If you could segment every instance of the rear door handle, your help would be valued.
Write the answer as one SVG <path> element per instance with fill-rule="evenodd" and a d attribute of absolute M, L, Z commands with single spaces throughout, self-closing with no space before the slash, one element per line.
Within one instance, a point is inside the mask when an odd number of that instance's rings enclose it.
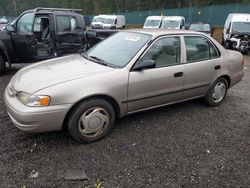
<path fill-rule="evenodd" d="M 222 67 L 220 65 L 216 65 L 214 68 L 216 70 L 218 70 Z"/>
<path fill-rule="evenodd" d="M 178 72 L 174 74 L 174 77 L 182 77 L 183 76 L 183 72 Z"/>

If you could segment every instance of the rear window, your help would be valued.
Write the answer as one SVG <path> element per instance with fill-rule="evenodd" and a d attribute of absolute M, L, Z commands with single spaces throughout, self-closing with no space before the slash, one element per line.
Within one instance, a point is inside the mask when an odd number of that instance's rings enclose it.
<path fill-rule="evenodd" d="M 57 32 L 69 32 L 74 31 L 77 25 L 77 22 L 75 17 L 71 16 L 58 16 L 56 17 L 57 23 Z"/>

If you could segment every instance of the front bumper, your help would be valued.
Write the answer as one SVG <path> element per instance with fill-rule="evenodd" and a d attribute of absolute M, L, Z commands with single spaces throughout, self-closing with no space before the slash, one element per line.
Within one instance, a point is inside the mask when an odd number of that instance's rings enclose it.
<path fill-rule="evenodd" d="M 71 104 L 67 104 L 51 106 L 43 107 L 29 107 L 24 105 L 20 102 L 17 100 L 15 96 L 10 96 L 8 93 L 7 89 L 5 90 L 4 99 L 6 108 L 11 120 L 16 127 L 24 131 L 31 132 L 44 132 L 61 130 L 62 128 L 63 122 L 67 113 L 71 106 Z"/>

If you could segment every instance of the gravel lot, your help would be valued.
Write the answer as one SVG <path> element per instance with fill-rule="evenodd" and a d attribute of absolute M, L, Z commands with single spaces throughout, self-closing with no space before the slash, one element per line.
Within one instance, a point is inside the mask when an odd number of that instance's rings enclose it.
<path fill-rule="evenodd" d="M 203 105 L 200 100 L 196 100 L 174 105 L 129 116 L 119 120 L 110 135 L 102 140 L 92 144 L 82 145 L 75 142 L 66 133 L 62 132 L 35 134 L 25 133 L 14 127 L 6 113 L 3 101 L 3 92 L 12 75 L 17 71 L 19 67 L 13 68 L 0 78 L 0 140 L 0 187 L 16 187 L 20 188 L 39 187 L 95 187 L 98 182 L 102 181 L 102 186 L 106 188 L 121 187 L 240 187 L 248 187 L 250 183 L 250 66 L 250 57 L 245 57 L 247 67 L 245 77 L 241 83 L 229 90 L 227 98 L 221 106 L 213 108 Z M 81 169 L 85 169 L 89 179 L 84 181 L 68 181 L 64 179 L 65 173 L 68 169 Z M 32 172 L 38 172 L 37 177 L 30 177 Z"/>

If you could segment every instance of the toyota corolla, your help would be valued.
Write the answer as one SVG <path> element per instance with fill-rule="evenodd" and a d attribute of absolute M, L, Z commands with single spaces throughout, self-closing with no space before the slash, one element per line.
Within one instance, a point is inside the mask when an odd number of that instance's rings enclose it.
<path fill-rule="evenodd" d="M 181 30 L 130 30 L 120 32 L 113 35 L 83 54 L 76 54 L 45 61 L 23 68 L 13 76 L 5 91 L 5 102 L 8 113 L 14 125 L 23 131 L 38 132 L 61 130 L 65 127 L 73 138 L 80 142 L 92 142 L 102 138 L 108 134 L 113 126 L 116 119 L 132 113 L 150 109 L 188 100 L 196 98 L 203 98 L 206 104 L 210 106 L 219 106 L 223 101 L 229 88 L 240 82 L 244 74 L 244 62 L 243 57 L 239 52 L 226 50 L 212 38 L 202 33 Z"/>

